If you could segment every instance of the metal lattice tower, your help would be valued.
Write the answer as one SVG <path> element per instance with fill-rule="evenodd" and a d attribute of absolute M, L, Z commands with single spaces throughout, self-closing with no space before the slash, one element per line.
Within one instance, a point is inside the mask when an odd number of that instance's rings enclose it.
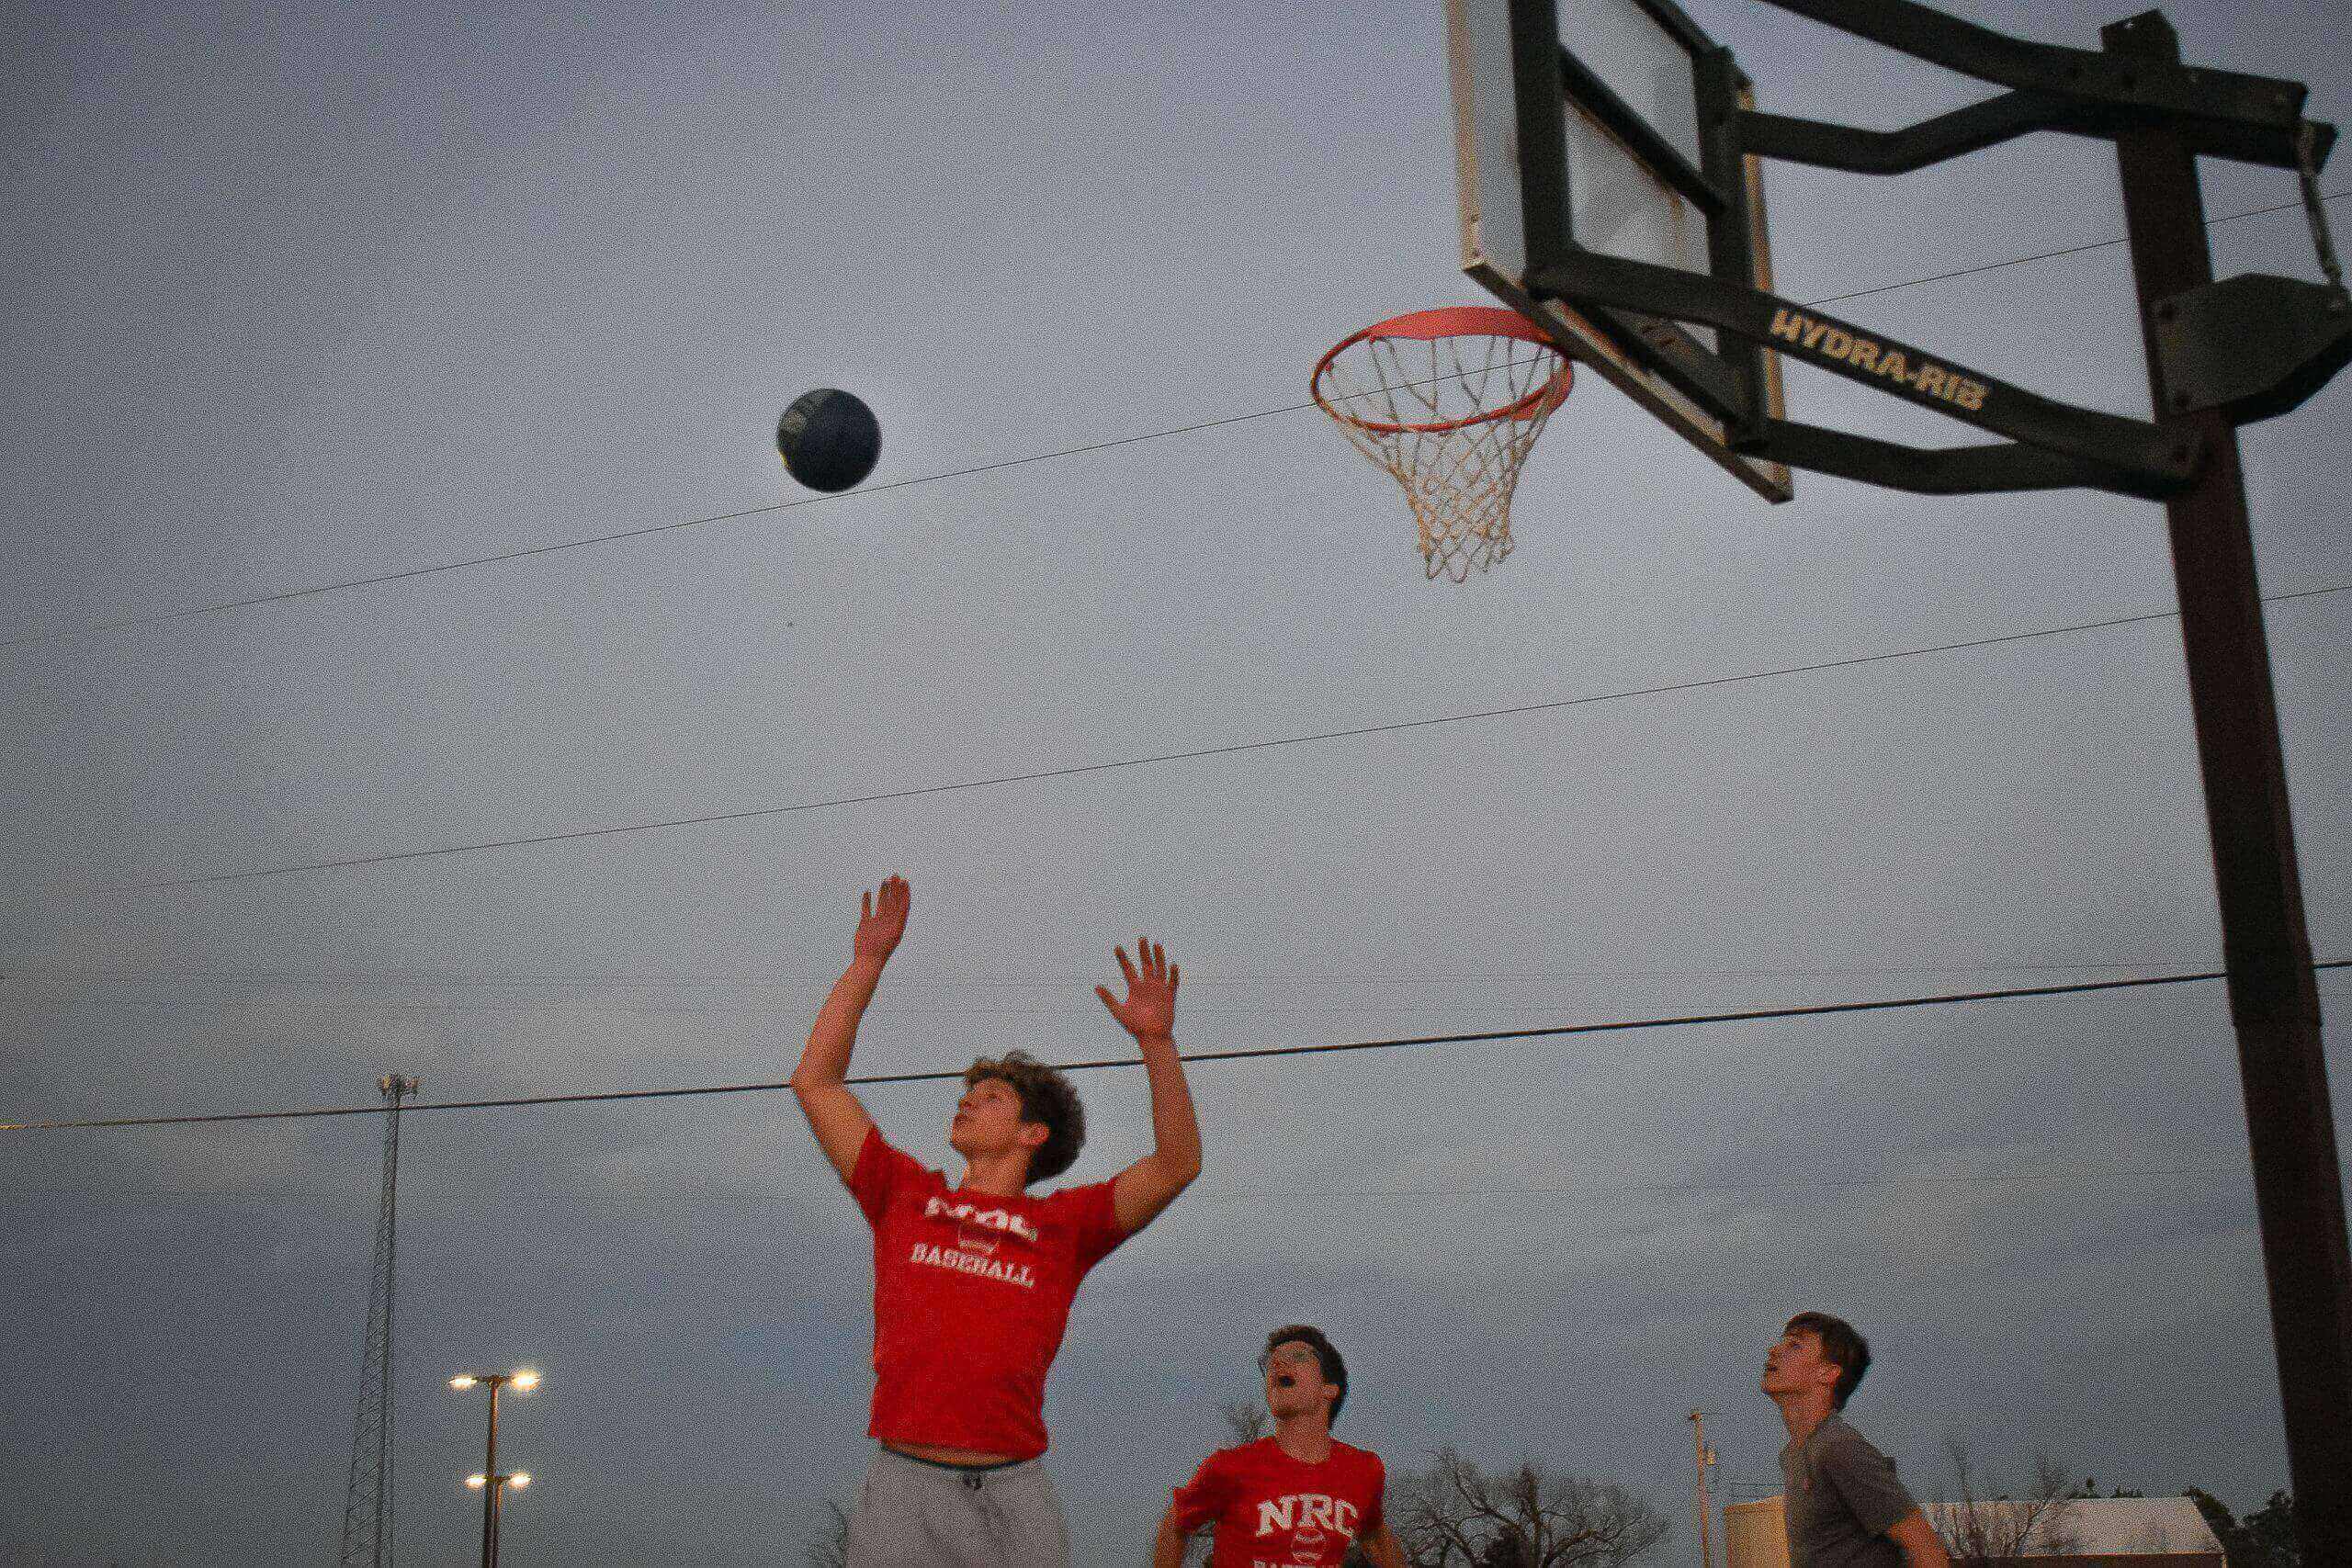
<path fill-rule="evenodd" d="M 394 1429 L 392 1313 L 395 1275 L 395 1209 L 401 1101 L 419 1092 L 421 1079 L 390 1075 L 378 1080 L 387 1109 L 380 1203 L 339 1562 L 342 1568 L 389 1568 L 393 1560 L 392 1496 Z"/>

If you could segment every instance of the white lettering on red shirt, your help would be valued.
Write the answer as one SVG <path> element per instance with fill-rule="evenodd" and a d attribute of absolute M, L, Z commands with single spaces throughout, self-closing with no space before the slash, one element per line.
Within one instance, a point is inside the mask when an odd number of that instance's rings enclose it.
<path fill-rule="evenodd" d="M 911 1247 L 908 1261 L 931 1267 L 947 1269 L 1004 1281 L 1034 1291 L 1035 1283 L 1029 1265 L 1002 1263 L 967 1251 L 946 1249 L 917 1241 Z"/>
<path fill-rule="evenodd" d="M 925 1218 L 947 1217 L 964 1225 L 1010 1234 L 1034 1243 L 1041 1239 L 1035 1226 L 1022 1215 L 1001 1207 L 983 1208 L 967 1201 L 953 1202 L 935 1195 L 925 1200 L 924 1211 Z"/>
<path fill-rule="evenodd" d="M 1182 1534 L 1210 1525 L 1216 1529 L 1210 1568 L 1336 1568 L 1360 1532 L 1381 1527 L 1385 1471 L 1376 1454 L 1335 1441 L 1327 1459 L 1313 1464 L 1292 1458 L 1271 1438 L 1211 1454 L 1188 1484 L 1174 1493 L 1175 1522 Z"/>
<path fill-rule="evenodd" d="M 1072 1299 L 1086 1272 L 1121 1241 L 1108 1182 L 1065 1189 L 1043 1197 L 963 1194 L 870 1130 L 848 1183 L 875 1233 L 875 1389 L 868 1433 L 883 1441 L 950 1447 L 1025 1460 L 1043 1452 L 1048 1443 L 1042 1413 L 1046 1373 L 1064 1337 Z"/>

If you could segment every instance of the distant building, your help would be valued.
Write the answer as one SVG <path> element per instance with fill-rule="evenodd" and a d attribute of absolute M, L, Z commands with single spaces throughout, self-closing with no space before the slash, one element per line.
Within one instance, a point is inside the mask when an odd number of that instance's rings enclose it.
<path fill-rule="evenodd" d="M 1964 1558 L 1955 1550 L 1955 1562 L 1989 1568 L 2029 1563 L 2034 1568 L 2226 1568 L 2222 1546 L 2192 1500 L 2183 1497 L 2071 1499 L 2048 1505 L 2007 1501 L 1924 1505 L 1927 1512 L 1949 1547 L 1958 1548 L 1973 1539 L 2002 1542 L 2007 1551 Z M 2019 1529 L 2031 1523 L 2020 1541 Z"/>
<path fill-rule="evenodd" d="M 1782 1497 L 1778 1495 L 1728 1504 L 1724 1508 L 1724 1568 L 1791 1568 L 1786 1541 Z"/>
<path fill-rule="evenodd" d="M 1973 1568 L 2228 1568 L 2222 1546 L 2193 1501 L 2186 1497 L 2084 1499 L 2045 1506 L 2008 1501 L 1924 1505 L 1925 1511 L 1949 1547 L 1972 1537 L 2016 1544 L 1999 1556 L 1964 1557 L 1955 1551 L 1954 1564 Z M 1724 1506 L 1724 1568 L 1790 1568 L 1781 1496 L 1777 1495 Z"/>

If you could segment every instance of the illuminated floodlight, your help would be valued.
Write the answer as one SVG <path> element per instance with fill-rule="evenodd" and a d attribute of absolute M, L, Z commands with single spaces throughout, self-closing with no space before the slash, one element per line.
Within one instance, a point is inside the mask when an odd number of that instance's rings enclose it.
<path fill-rule="evenodd" d="M 474 1386 L 477 1381 L 475 1377 L 469 1375 L 458 1375 L 449 1379 L 449 1386 L 456 1389 L 466 1389 Z"/>
<path fill-rule="evenodd" d="M 486 1477 L 480 1473 L 469 1474 L 466 1479 L 465 1484 L 470 1488 L 481 1489 L 486 1484 Z"/>

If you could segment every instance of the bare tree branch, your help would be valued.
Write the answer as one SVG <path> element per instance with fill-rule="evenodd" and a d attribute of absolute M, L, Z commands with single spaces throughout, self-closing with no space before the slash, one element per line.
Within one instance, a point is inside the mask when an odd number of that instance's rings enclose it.
<path fill-rule="evenodd" d="M 1668 1526 L 1646 1502 L 1614 1483 L 1552 1476 L 1538 1462 L 1523 1461 L 1507 1472 L 1489 1474 L 1449 1449 L 1433 1455 L 1430 1469 L 1396 1477 L 1391 1525 L 1414 1568 L 1618 1568 L 1640 1557 L 1666 1537 Z"/>
<path fill-rule="evenodd" d="M 1271 1429 L 1271 1419 L 1262 1404 L 1253 1401 L 1226 1401 L 1220 1406 L 1220 1415 L 1237 1444 L 1245 1444 L 1258 1440 L 1268 1435 Z"/>
<path fill-rule="evenodd" d="M 1939 1533 L 1957 1568 L 1981 1565 L 2025 1555 L 2029 1549 L 2043 1553 L 2069 1551 L 2075 1541 L 2071 1517 L 2072 1493 L 2067 1468 L 2047 1454 L 2036 1455 L 2034 1483 L 2024 1497 L 1980 1495 L 1976 1472 L 1963 1440 L 1951 1435 L 1944 1443 L 1957 1485 L 1954 1499 L 1941 1505 Z"/>

